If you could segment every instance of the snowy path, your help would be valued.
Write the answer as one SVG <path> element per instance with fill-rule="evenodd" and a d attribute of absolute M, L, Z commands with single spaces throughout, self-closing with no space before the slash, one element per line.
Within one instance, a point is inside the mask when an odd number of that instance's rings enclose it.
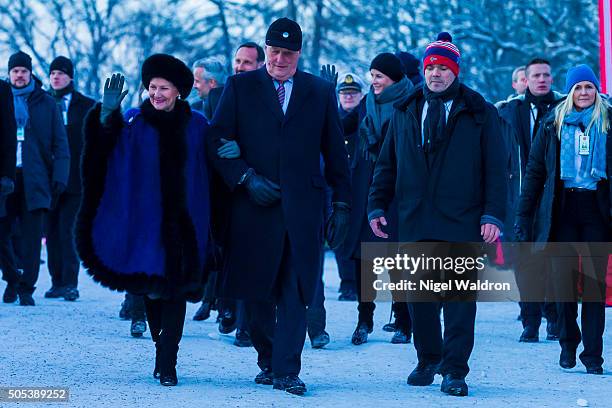
<path fill-rule="evenodd" d="M 154 349 L 147 332 L 141 340 L 129 336 L 129 322 L 118 319 L 118 311 L 123 295 L 101 288 L 81 271 L 81 299 L 75 303 L 44 299 L 43 294 L 50 286 L 48 272 L 43 265 L 35 297 L 36 308 L 2 304 L 0 310 L 2 345 L 0 349 L 1 386 L 64 386 L 70 388 L 70 402 L 53 404 L 15 403 L 0 402 L 0 407 L 22 406 L 97 407 L 163 406 L 168 407 L 252 407 L 256 406 L 389 407 L 470 406 L 497 407 L 577 407 L 577 399 L 586 399 L 591 407 L 609 407 L 612 399 L 612 308 L 606 310 L 606 324 L 604 376 L 587 376 L 580 362 L 574 370 L 564 371 L 558 366 L 558 343 L 545 341 L 531 345 L 517 343 L 521 328 L 516 318 L 518 307 L 515 303 L 480 303 L 478 307 L 475 349 L 470 362 L 472 372 L 467 378 L 471 396 L 462 399 L 446 396 L 439 391 L 441 377 L 437 376 L 433 386 L 416 388 L 406 385 L 406 378 L 417 362 L 413 345 L 393 345 L 389 343 L 391 335 L 380 330 L 389 317 L 390 303 L 379 303 L 375 318 L 375 330 L 367 344 L 357 347 L 350 345 L 350 338 L 356 322 L 356 304 L 336 301 L 338 282 L 335 263 L 329 256 L 326 265 L 327 329 L 333 341 L 323 350 L 312 350 L 308 341 L 305 347 L 301 377 L 309 387 L 307 396 L 300 398 L 253 383 L 257 371 L 255 350 L 232 346 L 233 336 L 218 335 L 213 317 L 204 323 L 190 320 L 198 305 L 188 304 L 186 327 L 179 354 L 179 386 L 172 388 L 163 387 L 151 377 Z M 543 326 L 539 337 L 546 337 Z"/>

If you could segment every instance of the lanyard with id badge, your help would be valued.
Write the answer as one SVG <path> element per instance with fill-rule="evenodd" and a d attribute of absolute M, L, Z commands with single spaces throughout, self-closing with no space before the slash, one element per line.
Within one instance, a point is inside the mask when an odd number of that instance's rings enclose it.
<path fill-rule="evenodd" d="M 577 133 L 578 139 L 578 154 L 582 156 L 586 156 L 590 154 L 590 137 L 589 135 L 584 133 L 585 131 L 584 125 L 580 124 L 579 129 Z"/>
<path fill-rule="evenodd" d="M 16 166 L 18 167 L 22 167 L 22 145 L 25 139 L 25 130 L 24 126 L 18 126 L 17 129 L 17 147 Z"/>

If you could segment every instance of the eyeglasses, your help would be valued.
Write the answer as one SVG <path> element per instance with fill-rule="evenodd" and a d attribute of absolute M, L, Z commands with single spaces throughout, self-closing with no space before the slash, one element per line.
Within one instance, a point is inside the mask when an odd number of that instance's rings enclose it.
<path fill-rule="evenodd" d="M 339 92 L 340 96 L 347 97 L 353 97 L 353 98 L 358 96 L 362 92 Z"/>

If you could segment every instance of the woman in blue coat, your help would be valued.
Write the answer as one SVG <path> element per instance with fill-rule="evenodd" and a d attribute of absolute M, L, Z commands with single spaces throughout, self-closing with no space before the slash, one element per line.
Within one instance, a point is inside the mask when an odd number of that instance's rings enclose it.
<path fill-rule="evenodd" d="M 117 73 L 106 81 L 102 103 L 95 106 L 88 115 L 85 126 L 85 145 L 82 168 L 83 184 L 83 199 L 77 222 L 77 247 L 87 271 L 95 280 L 108 288 L 145 296 L 146 315 L 156 350 L 154 377 L 159 378 L 161 385 L 177 385 L 176 362 L 179 342 L 182 336 L 187 301 L 197 302 L 201 299 L 206 276 L 204 264 L 209 230 L 209 191 L 204 142 L 208 126 L 202 114 L 192 112 L 186 100 L 193 83 L 192 73 L 184 63 L 170 55 L 156 54 L 146 59 L 142 67 L 142 82 L 150 97 L 137 109 L 131 109 L 121 116 L 120 105 L 128 91 L 123 91 L 124 77 Z"/>

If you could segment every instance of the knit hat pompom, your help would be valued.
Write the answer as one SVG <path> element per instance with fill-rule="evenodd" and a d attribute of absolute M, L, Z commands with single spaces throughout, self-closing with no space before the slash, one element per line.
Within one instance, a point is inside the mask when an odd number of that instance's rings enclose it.
<path fill-rule="evenodd" d="M 440 32 L 437 37 L 437 41 L 450 42 L 452 43 L 452 36 L 447 32 Z"/>

